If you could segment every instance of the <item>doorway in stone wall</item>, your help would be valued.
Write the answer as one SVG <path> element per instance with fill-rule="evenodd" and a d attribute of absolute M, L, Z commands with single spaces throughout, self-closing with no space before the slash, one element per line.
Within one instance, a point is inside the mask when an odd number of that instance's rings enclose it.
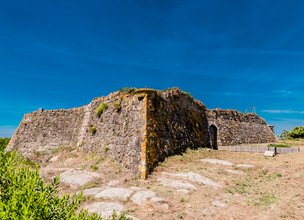
<path fill-rule="evenodd" d="M 211 147 L 212 149 L 216 149 L 216 150 L 218 149 L 217 142 L 217 127 L 215 125 L 211 125 L 209 128 L 210 140 Z"/>

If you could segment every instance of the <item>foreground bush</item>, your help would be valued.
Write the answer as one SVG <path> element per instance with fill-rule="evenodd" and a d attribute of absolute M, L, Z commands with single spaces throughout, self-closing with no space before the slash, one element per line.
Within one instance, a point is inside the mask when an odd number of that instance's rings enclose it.
<path fill-rule="evenodd" d="M 59 179 L 57 176 L 51 184 L 45 184 L 40 177 L 37 166 L 35 169 L 29 167 L 28 162 L 16 153 L 6 153 L 2 150 L 0 153 L 0 220 L 19 219 L 29 220 L 33 219 L 58 220 L 97 220 L 102 219 L 96 215 L 88 215 L 88 213 L 83 211 L 77 213 L 77 210 L 80 204 L 84 200 L 82 195 L 67 196 L 59 197 L 57 189 L 59 183 Z M 110 219 L 119 219 L 121 220 L 126 219 L 123 214 L 116 217 L 114 216 Z"/>

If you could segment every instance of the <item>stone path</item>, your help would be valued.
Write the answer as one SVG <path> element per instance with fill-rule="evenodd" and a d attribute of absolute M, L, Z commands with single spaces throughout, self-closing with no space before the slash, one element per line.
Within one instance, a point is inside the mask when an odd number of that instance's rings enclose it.
<path fill-rule="evenodd" d="M 164 172 L 161 174 L 167 175 L 172 177 L 185 179 L 192 182 L 205 185 L 207 186 L 211 186 L 217 188 L 222 188 L 222 186 L 214 181 L 199 174 L 191 172 L 173 173 L 168 173 Z"/>
<path fill-rule="evenodd" d="M 140 190 L 142 191 L 137 191 L 132 197 L 131 199 L 133 203 L 140 205 L 142 205 L 150 199 L 154 198 L 155 196 L 156 198 L 156 193 L 150 190 Z"/>
<path fill-rule="evenodd" d="M 202 162 L 213 164 L 218 164 L 227 166 L 231 166 L 234 165 L 234 164 L 228 161 L 217 159 L 213 159 L 208 158 L 204 159 L 201 159 Z"/>
<path fill-rule="evenodd" d="M 64 183 L 76 186 L 82 186 L 92 181 L 101 177 L 100 174 L 93 172 L 86 171 L 75 169 L 70 169 L 60 174 L 60 181 Z"/>
<path fill-rule="evenodd" d="M 90 213 L 97 213 L 98 215 L 103 217 L 107 219 L 108 218 L 112 215 L 115 210 L 117 214 L 120 214 L 123 210 L 123 205 L 115 203 L 103 202 L 96 202 L 91 204 L 90 204 L 83 207 L 85 209 Z"/>
<path fill-rule="evenodd" d="M 215 206 L 220 208 L 224 208 L 227 207 L 227 204 L 222 202 L 218 200 L 216 200 L 211 203 L 211 204 Z"/>
<path fill-rule="evenodd" d="M 228 161 L 218 159 L 204 158 L 206 159 L 202 159 L 199 161 L 206 163 L 214 164 L 218 164 L 228 166 L 233 166 L 233 165 L 237 168 L 243 168 L 248 169 L 253 168 L 256 166 L 249 164 L 235 164 Z"/>
<path fill-rule="evenodd" d="M 124 188 L 112 187 L 106 186 L 108 187 L 98 187 L 86 189 L 82 192 L 84 196 L 91 196 L 98 200 L 113 200 L 113 202 L 104 202 L 106 201 L 99 202 L 95 202 L 82 207 L 90 213 L 96 213 L 102 217 L 107 218 L 111 216 L 115 210 L 118 215 L 124 210 L 124 206 L 118 202 L 124 202 L 124 203 L 129 201 L 137 205 L 141 206 L 147 203 L 153 206 L 151 207 L 157 208 L 163 210 L 167 210 L 169 207 L 168 202 L 164 198 L 158 197 L 156 193 L 151 190 L 149 190 L 137 187 Z M 126 216 L 130 218 L 135 220 L 139 218 L 131 216 Z"/>
<path fill-rule="evenodd" d="M 178 180 L 174 180 L 162 177 L 159 177 L 157 180 L 163 185 L 169 187 L 179 190 L 196 190 L 196 187 L 192 184 L 186 181 Z M 188 191 L 183 191 L 186 192 Z"/>
<path fill-rule="evenodd" d="M 256 166 L 249 164 L 236 164 L 235 166 L 238 168 L 243 168 L 248 169 L 253 168 Z"/>
<path fill-rule="evenodd" d="M 92 196 L 94 196 L 101 192 L 101 191 L 105 189 L 103 188 L 91 188 L 83 190 L 83 195 L 87 197 Z"/>
<path fill-rule="evenodd" d="M 100 199 L 98 198 L 105 199 L 118 200 L 123 201 L 127 201 L 132 194 L 133 192 L 132 190 L 124 188 L 115 188 L 109 187 L 101 190 L 99 193 L 95 195 L 95 198 Z"/>
<path fill-rule="evenodd" d="M 238 175 L 243 174 L 243 172 L 235 170 L 227 169 L 225 169 L 226 172 L 231 174 Z"/>
<path fill-rule="evenodd" d="M 92 202 L 82 207 L 90 213 L 96 213 L 105 218 L 109 218 L 115 210 L 118 215 L 124 211 L 124 204 L 130 204 L 130 201 L 133 205 L 141 206 L 148 204 L 157 210 L 167 211 L 170 208 L 167 200 L 157 195 L 154 191 L 138 187 L 130 187 L 126 188 L 113 185 L 119 185 L 118 181 L 112 180 L 101 187 L 96 187 L 85 189 L 82 194 L 87 197 L 94 197 Z M 199 186 L 211 187 L 217 189 L 223 188 L 223 186 L 215 181 L 194 172 L 178 172 L 176 173 L 162 172 L 157 180 L 161 185 L 175 189 L 178 193 L 189 193 L 198 189 Z M 76 169 L 70 169 L 61 171 L 60 177 L 60 181 L 78 188 L 101 177 L 98 173 Z M 246 169 L 254 168 L 256 166 L 249 164 L 235 164 L 228 161 L 216 159 L 207 158 L 200 160 L 205 163 L 216 164 L 226 166 L 230 166 L 235 168 Z M 211 204 L 216 207 L 221 208 L 227 207 L 227 204 L 219 200 L 214 200 Z M 235 175 L 243 174 L 242 171 L 230 169 L 225 169 L 226 172 Z M 135 220 L 138 218 L 131 216 L 127 216 Z"/>

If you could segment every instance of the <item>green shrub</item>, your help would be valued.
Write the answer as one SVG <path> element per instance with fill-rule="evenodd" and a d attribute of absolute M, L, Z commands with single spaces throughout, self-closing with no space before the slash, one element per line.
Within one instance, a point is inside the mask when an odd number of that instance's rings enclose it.
<path fill-rule="evenodd" d="M 100 103 L 98 107 L 97 107 L 95 111 L 98 117 L 100 117 L 103 112 L 108 108 L 108 105 L 105 103 Z"/>
<path fill-rule="evenodd" d="M 113 104 L 115 108 L 117 111 L 118 113 L 121 109 L 121 102 L 119 101 L 114 101 Z"/>
<path fill-rule="evenodd" d="M 32 220 L 36 219 L 51 220 L 102 220 L 97 214 L 89 215 L 87 211 L 78 211 L 79 206 L 84 200 L 82 194 L 70 196 L 66 195 L 59 198 L 58 193 L 59 177 L 56 177 L 51 184 L 45 184 L 40 177 L 37 165 L 34 170 L 28 165 L 23 157 L 13 152 L 4 153 L 2 150 L 0 153 L 0 220 L 23 219 Z M 115 219 L 123 220 L 128 218 L 123 214 L 118 216 L 114 213 L 111 219 Z"/>
<path fill-rule="evenodd" d="M 88 131 L 93 135 L 96 133 L 97 129 L 94 125 L 89 125 Z"/>
<path fill-rule="evenodd" d="M 0 151 L 3 151 L 8 144 L 10 140 L 10 138 L 0 138 Z"/>
<path fill-rule="evenodd" d="M 285 144 L 270 144 L 266 147 L 271 147 L 284 148 L 290 148 L 290 146 Z"/>
<path fill-rule="evenodd" d="M 285 139 L 289 139 L 304 138 L 304 126 L 299 126 L 294 128 L 290 131 L 284 130 L 283 131 L 280 135 L 279 138 L 285 140 Z"/>
<path fill-rule="evenodd" d="M 96 216 L 97 215 L 91 216 L 83 212 L 77 214 L 76 211 L 80 203 L 84 200 L 82 195 L 75 195 L 71 197 L 67 196 L 60 197 L 57 195 L 58 191 L 57 190 L 60 178 L 56 177 L 53 182 L 49 185 L 44 184 L 39 174 L 38 168 L 32 169 L 24 163 L 20 156 L 18 156 L 14 153 L 4 153 L 2 150 L 0 157 L 0 219 L 101 219 Z"/>
<path fill-rule="evenodd" d="M 120 92 L 128 94 L 134 94 L 137 88 L 129 87 L 126 87 L 122 88 L 118 91 Z"/>
<path fill-rule="evenodd" d="M 289 137 L 294 138 L 304 138 L 304 126 L 298 126 L 300 127 L 296 127 L 293 129 L 288 133 Z"/>

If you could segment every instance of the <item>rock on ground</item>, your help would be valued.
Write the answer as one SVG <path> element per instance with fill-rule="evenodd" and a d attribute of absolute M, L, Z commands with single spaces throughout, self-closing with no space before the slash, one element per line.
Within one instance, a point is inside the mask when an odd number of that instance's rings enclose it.
<path fill-rule="evenodd" d="M 66 183 L 66 184 L 70 184 L 76 186 L 82 186 L 92 181 L 92 180 L 100 178 L 100 176 L 98 173 L 86 171 L 79 170 L 75 169 L 70 169 L 72 170 L 68 170 L 60 174 L 60 181 Z"/>
<path fill-rule="evenodd" d="M 102 191 L 95 195 L 95 198 L 99 198 L 108 199 L 116 200 L 127 201 L 129 197 L 130 197 L 133 192 L 132 190 L 124 188 L 115 188 L 109 187 L 102 190 Z"/>
<path fill-rule="evenodd" d="M 249 164 L 236 164 L 238 165 L 234 165 L 238 168 L 243 168 L 248 169 L 253 168 L 256 166 Z"/>
<path fill-rule="evenodd" d="M 143 205 L 146 201 L 156 196 L 156 193 L 150 190 L 143 190 L 141 191 L 137 191 L 131 198 L 132 202 L 133 202 L 139 205 Z"/>
<path fill-rule="evenodd" d="M 215 206 L 220 208 L 224 208 L 227 207 L 227 204 L 223 203 L 223 202 L 216 200 L 211 203 L 211 204 Z"/>
<path fill-rule="evenodd" d="M 202 162 L 213 164 L 218 164 L 227 166 L 231 166 L 234 165 L 234 164 L 228 161 L 217 159 L 213 159 L 208 158 L 204 159 L 201 159 Z"/>
<path fill-rule="evenodd" d="M 100 216 L 107 219 L 108 218 L 113 214 L 114 210 L 115 210 L 117 214 L 120 214 L 123 210 L 123 205 L 115 203 L 105 202 L 97 202 L 82 207 L 90 213 L 96 213 Z"/>
<path fill-rule="evenodd" d="M 189 190 L 196 190 L 196 187 L 192 184 L 186 181 L 176 180 L 169 179 L 160 177 L 159 176 L 158 180 L 162 185 L 173 188 L 180 190 L 180 189 Z"/>
<path fill-rule="evenodd" d="M 169 207 L 168 203 L 164 198 L 158 197 L 154 197 L 150 199 L 150 201 L 151 205 L 155 208 L 159 208 L 166 211 L 167 209 L 168 211 Z"/>
<path fill-rule="evenodd" d="M 236 175 L 243 174 L 243 172 L 235 170 L 228 169 L 224 170 L 228 173 Z"/>
<path fill-rule="evenodd" d="M 103 188 L 91 188 L 83 190 L 83 195 L 86 196 L 94 196 L 99 193 L 103 190 L 105 189 Z"/>
<path fill-rule="evenodd" d="M 222 188 L 222 186 L 216 182 L 199 174 L 191 172 L 173 173 L 167 173 L 163 172 L 162 174 L 168 175 L 174 177 L 182 178 L 193 182 L 196 183 L 202 184 L 207 186 L 211 186 L 217 188 Z"/>

